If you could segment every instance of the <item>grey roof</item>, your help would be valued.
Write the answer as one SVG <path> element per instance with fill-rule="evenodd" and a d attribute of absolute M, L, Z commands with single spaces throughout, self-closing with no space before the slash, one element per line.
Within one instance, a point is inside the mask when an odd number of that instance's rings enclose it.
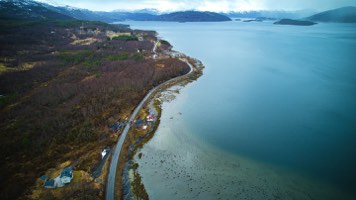
<path fill-rule="evenodd" d="M 64 168 L 60 175 L 60 178 L 65 177 L 72 177 L 72 169 L 73 171 L 72 167 L 66 167 L 68 168 Z"/>
<path fill-rule="evenodd" d="M 56 182 L 52 179 L 49 180 L 44 183 L 45 188 L 47 186 L 53 187 L 55 183 Z"/>

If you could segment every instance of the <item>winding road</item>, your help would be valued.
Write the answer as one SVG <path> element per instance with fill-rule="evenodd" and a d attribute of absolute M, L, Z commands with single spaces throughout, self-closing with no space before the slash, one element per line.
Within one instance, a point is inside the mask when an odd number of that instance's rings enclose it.
<path fill-rule="evenodd" d="M 179 76 L 162 83 L 149 91 L 145 97 L 144 97 L 135 109 L 132 114 L 119 139 L 113 152 L 109 170 L 107 183 L 106 190 L 106 200 L 114 200 L 115 198 L 115 181 L 116 171 L 119 160 L 120 153 L 126 137 L 130 128 L 131 128 L 131 122 L 133 122 L 139 112 L 144 104 L 151 96 L 153 94 L 161 87 L 166 84 L 170 83 L 184 76 L 186 76 L 192 73 L 193 71 L 193 66 L 185 59 L 181 59 L 180 57 L 180 60 L 186 63 L 187 63 L 190 68 L 190 71 L 186 74 Z"/>

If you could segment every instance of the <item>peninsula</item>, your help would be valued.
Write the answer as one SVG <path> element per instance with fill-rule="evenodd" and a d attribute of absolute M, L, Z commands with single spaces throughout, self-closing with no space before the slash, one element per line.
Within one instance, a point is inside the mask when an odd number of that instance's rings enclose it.
<path fill-rule="evenodd" d="M 352 6 L 348 6 L 350 7 L 344 7 L 336 9 L 326 11 L 319 13 L 318 13 L 307 18 L 308 20 L 320 22 L 325 22 L 344 23 L 356 23 L 356 7 Z"/>

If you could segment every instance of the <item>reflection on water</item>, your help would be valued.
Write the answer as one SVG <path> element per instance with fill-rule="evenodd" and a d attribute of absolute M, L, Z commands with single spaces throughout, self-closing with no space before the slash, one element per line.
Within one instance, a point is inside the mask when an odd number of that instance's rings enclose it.
<path fill-rule="evenodd" d="M 130 22 L 134 28 L 154 29 L 173 44 L 176 49 L 201 60 L 206 66 L 203 77 L 183 90 L 176 100 L 165 105 L 160 128 L 154 138 L 142 151 L 145 155 L 139 163 L 143 178 L 149 193 L 154 198 L 174 191 L 162 186 L 181 184 L 178 193 L 203 199 L 205 195 L 220 195 L 234 199 L 235 195 L 249 198 L 272 197 L 276 195 L 283 199 L 289 195 L 302 199 L 307 199 L 308 195 L 318 199 L 339 197 L 356 187 L 356 125 L 356 60 L 354 56 L 356 51 L 355 26 L 342 24 L 321 24 L 311 27 L 275 26 L 270 23 L 241 23 L 237 22 L 215 23 L 186 23 Z M 189 174 L 182 175 L 194 177 L 190 185 L 195 188 L 187 188 L 186 184 L 191 182 L 175 175 L 181 169 Z M 166 161 L 160 162 L 165 156 L 169 165 L 174 166 L 178 171 L 174 171 L 171 167 L 165 168 Z M 183 116 L 174 116 L 172 121 L 168 115 L 182 111 Z M 263 196 L 247 196 L 255 193 Z M 175 160 L 174 156 L 182 156 Z M 202 185 L 203 181 L 207 186 Z"/>

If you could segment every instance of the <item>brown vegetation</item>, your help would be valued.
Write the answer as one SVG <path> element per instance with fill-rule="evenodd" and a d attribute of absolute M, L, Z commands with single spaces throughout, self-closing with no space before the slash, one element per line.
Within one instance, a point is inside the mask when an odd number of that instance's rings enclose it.
<path fill-rule="evenodd" d="M 42 21 L 32 22 L 14 21 L 8 22 L 0 20 L 0 64 L 1 68 L 0 73 L 0 96 L 0 199 L 15 199 L 31 193 L 31 188 L 35 183 L 37 178 L 44 174 L 49 169 L 67 160 L 76 161 L 75 170 L 81 170 L 90 173 L 93 168 L 100 158 L 99 149 L 107 146 L 111 146 L 115 144 L 117 136 L 110 132 L 108 127 L 113 119 L 118 120 L 129 114 L 149 89 L 173 77 L 186 73 L 189 69 L 184 62 L 174 59 L 157 60 L 150 59 L 155 37 L 155 33 L 136 31 L 131 33 L 143 36 L 144 41 L 130 40 L 108 40 L 106 31 L 123 32 L 132 31 L 125 28 L 94 22 L 73 21 L 61 22 L 54 22 Z M 65 199 L 83 198 L 88 199 L 99 199 L 103 197 L 102 189 L 94 187 L 91 182 L 84 182 L 62 189 Z M 40 198 L 55 199 L 52 193 L 48 192 Z M 158 69 L 157 64 L 166 66 Z"/>

